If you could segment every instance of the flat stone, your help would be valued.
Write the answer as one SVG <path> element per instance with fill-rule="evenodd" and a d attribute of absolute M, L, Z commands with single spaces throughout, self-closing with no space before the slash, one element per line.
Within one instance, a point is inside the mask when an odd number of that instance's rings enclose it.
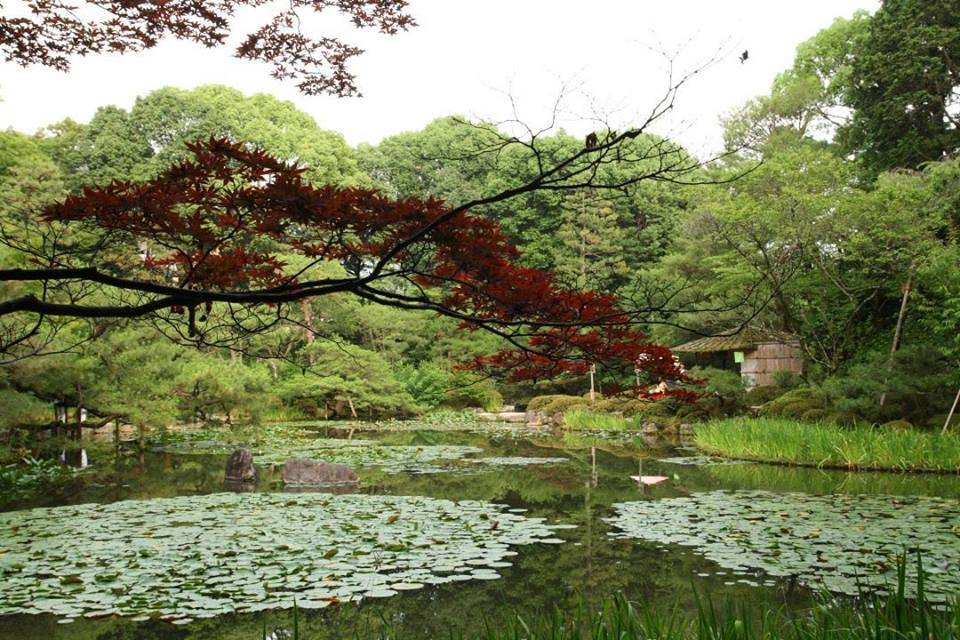
<path fill-rule="evenodd" d="M 359 477 L 351 468 L 345 465 L 309 459 L 292 459 L 286 461 L 282 469 L 282 477 L 284 484 L 291 485 L 323 486 L 328 485 L 350 485 L 359 483 Z"/>

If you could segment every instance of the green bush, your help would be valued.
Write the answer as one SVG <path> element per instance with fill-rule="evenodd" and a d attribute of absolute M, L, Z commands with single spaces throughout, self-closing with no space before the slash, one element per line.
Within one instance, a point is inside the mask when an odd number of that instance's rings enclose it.
<path fill-rule="evenodd" d="M 620 413 L 626 417 L 649 415 L 663 410 L 664 408 L 649 400 L 638 399 L 630 396 L 615 396 L 595 402 L 590 409 L 596 412 Z"/>
<path fill-rule="evenodd" d="M 606 413 L 599 413 L 582 409 L 572 409 L 564 414 L 564 426 L 573 429 L 600 430 L 618 431 L 635 430 L 639 428 L 639 422 L 637 418 L 632 419 Z"/>
<path fill-rule="evenodd" d="M 803 421 L 815 422 L 824 420 L 828 414 L 827 410 L 820 408 L 813 408 L 804 412 L 800 417 Z"/>
<path fill-rule="evenodd" d="M 852 427 L 864 422 L 855 413 L 847 411 L 834 411 L 827 414 L 825 418 L 826 422 L 842 426 Z"/>
<path fill-rule="evenodd" d="M 881 423 L 905 418 L 915 424 L 924 424 L 934 415 L 947 411 L 953 395 L 943 389 L 956 389 L 960 382 L 960 374 L 941 352 L 928 346 L 920 345 L 901 349 L 891 359 L 888 353 L 877 353 L 866 362 L 852 366 L 845 374 L 832 377 L 823 382 L 823 387 L 836 410 L 854 413 L 870 422 Z M 886 397 L 883 407 L 879 401 L 885 393 Z"/>
<path fill-rule="evenodd" d="M 908 421 L 900 419 L 902 420 L 895 420 L 889 421 L 881 425 L 881 428 L 885 430 L 908 430 L 913 429 L 913 424 Z"/>
<path fill-rule="evenodd" d="M 701 392 L 707 395 L 712 395 L 720 399 L 720 404 L 724 411 L 732 413 L 743 405 L 746 393 L 740 374 L 733 371 L 708 367 L 694 367 L 689 371 L 692 377 L 704 380 Z"/>
<path fill-rule="evenodd" d="M 489 379 L 477 382 L 464 373 L 454 373 L 450 380 L 452 388 L 447 390 L 444 395 L 443 404 L 451 408 L 460 409 L 471 407 L 479 407 L 487 411 L 497 411 L 503 404 L 503 398 Z"/>
<path fill-rule="evenodd" d="M 746 393 L 744 401 L 747 406 L 756 406 L 765 404 L 781 396 L 785 393 L 786 389 L 776 385 L 760 385 L 752 388 Z"/>
<path fill-rule="evenodd" d="M 558 394 L 552 394 L 550 395 L 536 396 L 527 402 L 527 410 L 534 411 L 540 411 L 555 400 L 569 398 L 573 398 L 579 401 L 583 401 L 580 397 Z"/>
<path fill-rule="evenodd" d="M 789 390 L 798 387 L 802 382 L 801 376 L 796 372 L 788 370 L 778 370 L 773 373 L 773 375 L 775 386 L 783 390 Z"/>
<path fill-rule="evenodd" d="M 428 362 L 423 362 L 416 366 L 408 365 L 401 366 L 397 370 L 396 377 L 417 404 L 427 408 L 436 408 L 443 400 L 450 383 L 450 375 L 435 364 Z"/>
<path fill-rule="evenodd" d="M 816 389 L 809 387 L 800 387 L 787 392 L 780 396 L 766 403 L 760 410 L 761 416 L 774 417 L 784 417 L 798 419 L 802 419 L 805 413 L 817 410 L 826 413 L 832 410 L 825 397 Z"/>
<path fill-rule="evenodd" d="M 575 408 L 580 409 L 590 409 L 590 402 L 575 396 L 567 396 L 554 399 L 540 410 L 549 416 L 553 416 L 565 413 Z"/>

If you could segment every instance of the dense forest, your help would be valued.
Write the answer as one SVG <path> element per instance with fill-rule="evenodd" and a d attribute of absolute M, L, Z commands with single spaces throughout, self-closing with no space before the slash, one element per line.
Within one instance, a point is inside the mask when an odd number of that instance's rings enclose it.
<path fill-rule="evenodd" d="M 955 67 L 937 51 L 960 48 L 946 5 L 888 1 L 877 14 L 839 19 L 798 47 L 794 65 L 777 76 L 769 93 L 745 104 L 723 122 L 727 153 L 682 182 L 648 181 L 629 191 L 537 191 L 480 211 L 500 224 L 522 253 L 523 263 L 552 271 L 566 287 L 612 292 L 643 311 L 635 320 L 655 341 L 670 347 L 695 337 L 746 326 L 798 336 L 806 364 L 803 380 L 784 377 L 779 389 L 762 391 L 765 401 L 794 387 L 795 417 L 942 423 L 960 379 L 960 172 Z M 524 405 L 532 396 L 553 393 L 583 394 L 588 384 L 584 375 L 536 383 L 511 384 L 465 371 L 460 365 L 502 348 L 499 337 L 480 331 L 465 332 L 452 319 L 373 304 L 345 294 L 300 301 L 283 326 L 222 345 L 193 340 L 160 320 L 65 319 L 17 343 L 30 317 L 5 316 L 0 387 L 0 424 L 49 424 L 52 402 L 88 408 L 96 416 L 156 427 L 180 420 L 413 415 L 437 407 Z M 496 129 L 452 114 L 423 128 L 355 148 L 289 103 L 261 94 L 248 96 L 223 85 L 191 89 L 164 88 L 141 97 L 129 110 L 105 104 L 87 124 L 64 120 L 31 135 L 8 130 L 0 134 L 0 196 L 3 233 L 0 260 L 11 267 L 33 265 L 29 248 L 73 232 L 69 226 L 40 229 L 35 215 L 43 206 L 94 185 L 147 180 L 187 154 L 187 144 L 214 136 L 246 141 L 303 166 L 314 184 L 374 188 L 392 198 L 433 197 L 455 205 L 501 189 L 509 178 L 536 170 L 530 153 L 484 154 Z M 713 368 L 697 369 L 709 393 L 742 395 L 733 376 Z M 584 141 L 561 130 L 539 141 L 544 152 L 561 157 L 582 148 Z M 4 282 L 0 287 L 6 299 L 34 285 Z M 632 383 L 600 368 L 600 386 Z M 628 174 L 650 170 L 643 163 L 603 169 Z M 333 260 L 324 269 L 333 277 L 344 267 Z M 118 265 L 133 258 L 117 254 Z"/>

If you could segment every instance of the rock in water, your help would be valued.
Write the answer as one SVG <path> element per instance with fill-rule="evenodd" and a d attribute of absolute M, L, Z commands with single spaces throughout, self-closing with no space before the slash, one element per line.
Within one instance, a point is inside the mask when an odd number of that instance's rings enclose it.
<path fill-rule="evenodd" d="M 282 471 L 282 478 L 285 485 L 303 485 L 314 486 L 355 484 L 359 483 L 359 478 L 351 468 L 345 465 L 308 459 L 292 459 L 285 462 Z"/>
<path fill-rule="evenodd" d="M 253 463 L 253 457 L 251 452 L 246 449 L 238 449 L 231 454 L 226 463 L 225 478 L 229 482 L 254 483 L 257 479 L 257 471 Z"/>

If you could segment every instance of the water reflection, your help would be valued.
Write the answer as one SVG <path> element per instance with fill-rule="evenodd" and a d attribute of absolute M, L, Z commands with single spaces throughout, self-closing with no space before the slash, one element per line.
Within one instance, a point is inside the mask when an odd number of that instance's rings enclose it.
<path fill-rule="evenodd" d="M 88 455 L 86 449 L 74 449 L 70 450 L 62 449 L 59 458 L 59 463 L 78 469 L 86 469 L 89 465 Z"/>
<path fill-rule="evenodd" d="M 611 538 L 605 518 L 611 516 L 614 502 L 663 499 L 718 489 L 912 495 L 917 494 L 960 498 L 960 478 L 945 476 L 902 476 L 891 474 L 854 474 L 756 465 L 710 466 L 677 465 L 658 461 L 677 453 L 675 441 L 620 440 L 554 432 L 517 436 L 468 432 L 379 432 L 320 427 L 315 437 L 376 440 L 386 444 L 409 445 L 451 444 L 481 447 L 484 457 L 566 457 L 563 464 L 516 466 L 470 465 L 469 471 L 422 474 L 389 472 L 375 467 L 357 467 L 361 485 L 320 489 L 328 493 L 359 492 L 372 494 L 423 495 L 454 500 L 479 499 L 527 510 L 527 515 L 576 524 L 567 544 L 524 547 L 500 580 L 444 585 L 357 606 L 299 613 L 301 636 L 317 640 L 350 637 L 372 637 L 386 619 L 403 638 L 448 637 L 450 622 L 464 626 L 485 618 L 492 621 L 512 616 L 518 611 L 598 601 L 619 589 L 629 598 L 665 608 L 681 601 L 692 610 L 696 592 L 721 601 L 728 597 L 801 606 L 809 595 L 786 580 L 756 587 L 737 582 L 693 551 Z M 234 491 L 281 491 L 279 468 L 261 466 L 257 483 L 224 484 L 225 455 L 182 455 L 138 451 L 134 444 L 117 447 L 105 442 L 89 444 L 69 456 L 90 466 L 88 480 L 70 494 L 11 505 L 8 509 Z M 64 626 L 51 617 L 23 616 L 0 618 L 0 638 L 135 639 L 261 639 L 264 626 L 277 639 L 291 627 L 291 611 L 275 611 L 254 615 L 228 615 L 179 628 L 159 621 L 83 620 Z M 670 478 L 651 485 L 632 480 L 632 475 Z"/>

